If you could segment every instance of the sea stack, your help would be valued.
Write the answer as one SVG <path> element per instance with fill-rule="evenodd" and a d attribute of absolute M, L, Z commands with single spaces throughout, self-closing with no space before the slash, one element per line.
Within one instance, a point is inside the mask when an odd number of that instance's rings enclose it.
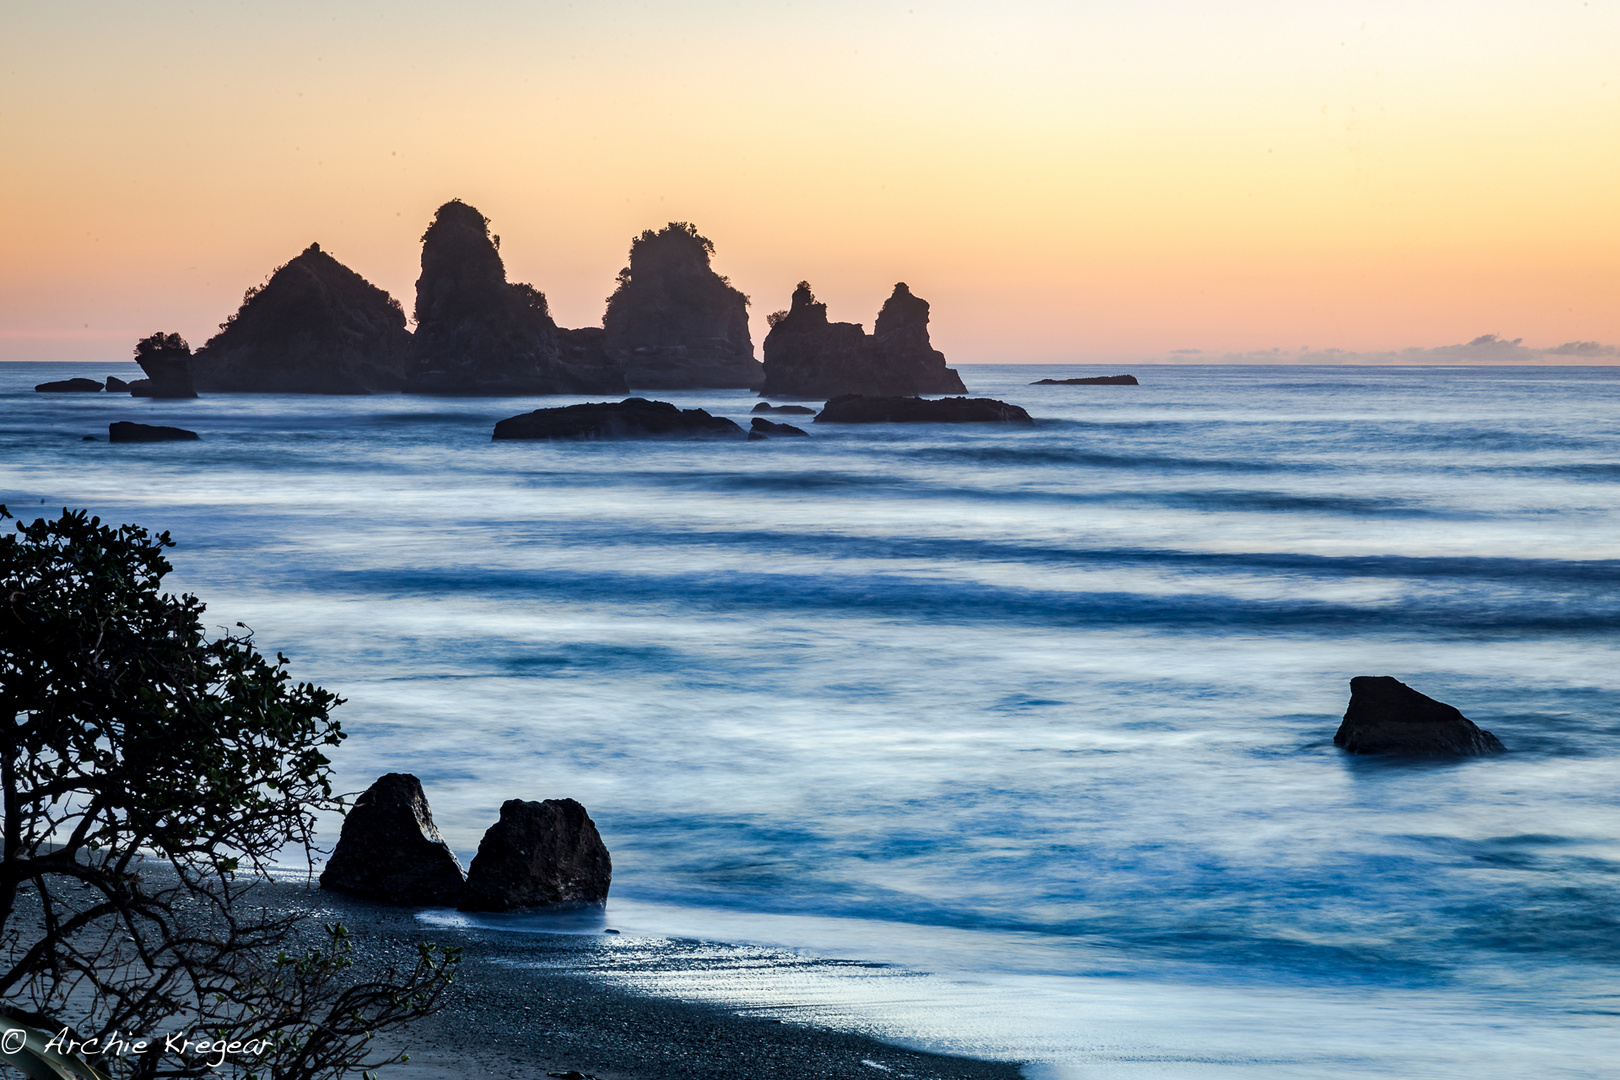
<path fill-rule="evenodd" d="M 657 232 L 648 229 L 632 242 L 628 266 L 621 270 L 617 287 L 608 302 L 603 322 L 606 353 L 624 369 L 626 381 L 633 388 L 660 389 L 720 388 L 758 388 L 763 380 L 763 367 L 755 358 L 747 319 L 748 298 L 710 267 L 715 245 L 688 222 L 673 222 Z"/>
<path fill-rule="evenodd" d="M 459 905 L 461 910 L 493 912 L 564 905 L 596 905 L 605 903 L 611 882 L 611 856 L 583 805 L 571 799 L 525 801 L 513 799 L 502 803 L 499 821 L 486 832 L 471 865 Z"/>
<path fill-rule="evenodd" d="M 1453 706 L 1434 700 L 1390 676 L 1359 676 L 1351 679 L 1351 699 L 1333 742 L 1351 753 L 1430 757 L 1480 756 L 1504 751 L 1503 744 L 1491 733 L 1480 729 Z"/>
<path fill-rule="evenodd" d="M 192 354 L 190 346 L 180 334 L 157 332 L 137 342 L 134 358 L 148 378 L 129 383 L 129 392 L 132 396 L 165 399 L 185 399 L 198 397 L 192 378 Z"/>
<path fill-rule="evenodd" d="M 464 882 L 463 869 L 436 827 L 420 781 L 412 774 L 390 773 L 379 778 L 358 799 L 344 820 L 338 842 L 319 880 L 321 888 L 341 891 L 392 904 L 430 906 L 454 904 L 459 900 Z"/>
<path fill-rule="evenodd" d="M 238 392 L 356 394 L 402 389 L 410 358 L 411 338 L 400 303 L 312 243 L 306 250 L 276 270 L 262 287 L 249 288 L 239 309 L 195 355 L 191 366 L 196 387 L 205 392 Z"/>
<path fill-rule="evenodd" d="M 455 199 L 441 206 L 423 237 L 422 270 L 416 286 L 415 314 L 417 323 L 405 392 L 486 395 L 617 393 L 627 390 L 622 371 L 604 353 L 600 331 L 562 331 L 551 317 L 544 294 L 528 284 L 507 282 L 505 267 L 485 217 L 469 205 Z"/>
<path fill-rule="evenodd" d="M 825 304 L 816 300 L 809 284 L 801 281 L 792 296 L 790 309 L 772 316 L 772 327 L 763 344 L 765 379 L 760 396 L 826 399 L 849 394 L 876 396 L 914 396 L 924 394 L 961 394 L 966 392 L 958 373 L 946 366 L 945 356 L 931 346 L 928 329 L 929 303 L 912 294 L 906 283 L 898 283 L 878 315 L 873 334 L 867 336 L 860 324 L 828 321 Z"/>

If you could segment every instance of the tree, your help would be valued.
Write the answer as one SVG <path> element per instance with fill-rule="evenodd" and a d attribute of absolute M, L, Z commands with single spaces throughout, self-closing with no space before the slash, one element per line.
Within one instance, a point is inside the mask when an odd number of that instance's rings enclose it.
<path fill-rule="evenodd" d="M 181 1030 L 218 1033 L 245 1045 L 215 1067 L 215 1057 L 162 1049 L 95 1059 L 96 1066 L 117 1077 L 192 1077 L 214 1072 L 280 1080 L 318 1080 L 397 1061 L 368 1047 L 370 1038 L 436 1009 L 458 958 L 455 951 L 420 946 L 415 957 L 367 976 L 352 960 L 350 938 L 340 925 L 318 931 L 298 915 L 275 915 L 244 902 L 274 856 L 289 849 L 313 852 L 315 812 L 335 807 L 326 752 L 344 737 L 331 713 L 341 699 L 316 685 L 293 682 L 283 655 L 272 661 L 257 653 L 250 631 L 208 637 L 197 597 L 160 593 L 171 537 L 65 510 L 57 521 L 37 520 L 0 539 L 0 807 L 4 814 L 0 885 L 0 994 L 11 1017 L 83 1040 Z"/>

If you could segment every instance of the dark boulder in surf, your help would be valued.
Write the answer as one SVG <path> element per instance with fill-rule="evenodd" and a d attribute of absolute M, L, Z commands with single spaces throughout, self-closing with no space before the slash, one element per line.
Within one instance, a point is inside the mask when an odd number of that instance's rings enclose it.
<path fill-rule="evenodd" d="M 132 396 L 168 399 L 197 398 L 197 394 L 192 377 L 192 354 L 189 344 L 177 333 L 157 332 L 137 343 L 134 358 L 148 377 L 129 384 L 129 392 Z"/>
<path fill-rule="evenodd" d="M 144 424 L 126 421 L 117 421 L 109 424 L 109 443 L 145 443 L 175 441 L 197 441 L 201 438 L 196 432 L 176 427 Z"/>
<path fill-rule="evenodd" d="M 815 416 L 817 410 L 810 407 L 798 405 L 785 405 L 781 406 L 773 405 L 767 402 L 760 402 L 750 411 L 755 414 L 768 414 L 773 413 Z"/>
<path fill-rule="evenodd" d="M 802 429 L 788 424 L 769 421 L 758 417 L 752 418 L 749 439 L 757 439 L 776 437 L 807 437 L 809 433 Z"/>
<path fill-rule="evenodd" d="M 714 416 L 701 409 L 680 410 L 673 404 L 631 397 L 620 402 L 585 403 L 562 407 L 542 409 L 501 420 L 495 425 L 493 439 L 497 441 L 518 440 L 716 439 L 741 438 L 744 430 L 730 419 Z"/>
<path fill-rule="evenodd" d="M 456 199 L 441 206 L 423 237 L 421 275 L 416 284 L 415 314 L 417 321 L 406 393 L 505 395 L 624 392 L 627 388 L 621 369 L 608 358 L 595 333 L 562 331 L 551 317 L 544 293 L 527 284 L 507 282 L 505 267 L 485 217 L 472 207 Z"/>
<path fill-rule="evenodd" d="M 117 392 L 128 392 L 131 384 L 115 376 L 109 376 L 106 380 L 105 385 L 106 391 L 110 393 Z"/>
<path fill-rule="evenodd" d="M 319 248 L 315 243 L 273 273 L 263 286 L 247 290 L 240 308 L 193 357 L 192 370 L 196 387 L 205 392 L 246 392 L 320 394 L 365 394 L 375 391 L 397 391 L 404 385 L 412 341 L 400 302 Z"/>
<path fill-rule="evenodd" d="M 53 381 L 37 384 L 34 388 L 36 392 L 49 393 L 78 393 L 101 392 L 104 388 L 103 384 L 95 380 L 79 377 L 65 380 Z"/>
<path fill-rule="evenodd" d="M 412 774 L 390 773 L 379 778 L 358 798 L 344 820 L 339 840 L 319 880 L 321 888 L 340 891 L 387 903 L 405 905 L 449 905 L 459 901 L 465 878 L 458 860 L 437 829 L 419 779 Z"/>
<path fill-rule="evenodd" d="M 1454 707 L 1428 697 L 1390 676 L 1359 676 L 1351 679 L 1351 698 L 1342 723 L 1334 737 L 1334 743 L 1352 753 L 1432 757 L 1477 756 L 1502 752 L 1505 748 L 1494 735 L 1479 728 Z"/>
<path fill-rule="evenodd" d="M 712 269 L 713 244 L 689 223 L 673 222 L 660 231 L 645 230 L 630 246 L 629 265 L 620 272 L 617 288 L 608 301 L 603 321 L 606 354 L 623 367 L 628 386 L 647 389 L 757 388 L 763 380 L 763 366 L 755 359 L 747 317 L 748 298 Z"/>
<path fill-rule="evenodd" d="M 828 322 L 825 304 L 816 300 L 808 283 L 801 281 L 793 294 L 790 309 L 772 316 L 772 325 L 763 345 L 765 380 L 760 395 L 826 399 L 835 395 L 858 394 L 877 396 L 966 393 L 958 373 L 947 367 L 945 357 L 931 346 L 928 329 L 929 304 L 911 293 L 905 283 L 898 283 L 878 316 L 873 334 L 867 335 L 859 323 Z"/>
<path fill-rule="evenodd" d="M 1020 407 L 993 399 L 957 397 L 940 399 L 926 399 L 915 397 L 883 397 L 855 395 L 844 395 L 829 400 L 813 422 L 858 423 L 897 422 L 998 422 L 1033 423 L 1031 417 Z"/>
<path fill-rule="evenodd" d="M 1035 381 L 1029 385 L 1139 385 L 1138 380 L 1132 375 L 1125 375 L 1085 377 L 1066 379 L 1044 379 Z"/>
<path fill-rule="evenodd" d="M 603 904 L 608 896 L 612 871 L 610 855 L 585 807 L 571 799 L 536 801 L 509 800 L 502 804 L 499 821 L 487 831 L 471 864 L 459 904 L 460 910 L 496 912 L 536 907 Z"/>

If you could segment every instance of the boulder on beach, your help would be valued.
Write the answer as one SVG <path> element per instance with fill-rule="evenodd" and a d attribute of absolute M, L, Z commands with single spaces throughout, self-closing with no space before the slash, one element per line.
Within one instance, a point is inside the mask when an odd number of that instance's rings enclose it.
<path fill-rule="evenodd" d="M 776 437 L 807 437 L 809 433 L 802 429 L 789 424 L 774 422 L 758 417 L 754 417 L 751 422 L 751 428 L 749 432 L 749 438 L 755 440 Z"/>
<path fill-rule="evenodd" d="M 129 384 L 129 392 L 132 396 L 165 399 L 179 399 L 196 398 L 198 394 L 193 383 L 191 370 L 192 354 L 189 344 L 177 333 L 157 332 L 138 342 L 135 351 L 135 359 L 147 377 Z"/>
<path fill-rule="evenodd" d="M 702 409 L 679 410 L 674 404 L 630 397 L 620 402 L 587 403 L 542 409 L 500 420 L 494 427 L 493 440 L 726 439 L 744 437 L 743 429 L 730 419 L 714 416 Z"/>
<path fill-rule="evenodd" d="M 887 422 L 1000 422 L 1033 423 L 1031 417 L 1020 407 L 993 399 L 957 397 L 938 399 L 903 397 L 844 395 L 829 400 L 813 422 L 862 423 Z"/>
<path fill-rule="evenodd" d="M 773 405 L 767 402 L 760 402 L 750 411 L 755 414 L 765 414 L 776 413 L 814 416 L 817 410 L 811 407 L 796 405 L 785 405 L 781 406 Z"/>
<path fill-rule="evenodd" d="M 65 380 L 53 381 L 37 384 L 34 388 L 36 392 L 51 393 L 78 393 L 101 392 L 104 388 L 102 383 L 88 378 L 76 377 Z"/>
<path fill-rule="evenodd" d="M 1352 753 L 1434 757 L 1475 756 L 1503 752 L 1503 744 L 1491 733 L 1480 729 L 1453 706 L 1434 700 L 1390 676 L 1359 676 L 1351 679 L 1351 698 L 1342 723 L 1334 737 L 1334 743 Z"/>
<path fill-rule="evenodd" d="M 612 872 L 610 855 L 585 808 L 572 799 L 537 801 L 508 800 L 501 805 L 500 820 L 485 833 L 469 871 L 459 905 L 461 910 L 496 912 L 535 907 L 603 904 L 608 896 Z"/>
<path fill-rule="evenodd" d="M 1139 385 L 1138 381 L 1132 374 L 1073 378 L 1067 379 L 1044 379 L 1035 381 L 1029 385 Z"/>
<path fill-rule="evenodd" d="M 338 842 L 319 880 L 319 886 L 393 904 L 430 906 L 454 904 L 459 900 L 465 879 L 459 862 L 436 828 L 425 794 L 417 776 L 392 772 L 379 778 L 360 796 L 344 820 Z"/>
<path fill-rule="evenodd" d="M 412 340 L 400 302 L 313 244 L 273 273 L 263 286 L 248 289 L 240 308 L 193 357 L 192 370 L 196 388 L 205 392 L 352 394 L 399 390 L 405 382 Z"/>
<path fill-rule="evenodd" d="M 105 390 L 110 393 L 119 392 L 128 392 L 131 384 L 115 376 L 108 376 L 105 382 Z"/>
<path fill-rule="evenodd" d="M 715 246 L 687 222 L 672 222 L 659 231 L 646 230 L 632 242 L 628 266 L 620 271 L 617 287 L 608 300 L 603 322 L 607 355 L 623 367 L 628 386 L 639 389 L 756 388 L 763 382 L 763 367 L 755 358 L 747 317 L 748 297 L 710 267 Z"/>
<path fill-rule="evenodd" d="M 412 341 L 410 369 L 403 390 L 414 394 L 511 395 L 624 392 L 627 388 L 621 369 L 607 356 L 596 333 L 561 330 L 551 317 L 545 295 L 530 284 L 508 283 L 497 237 L 490 234 L 488 219 L 466 203 L 454 199 L 440 207 L 423 237 L 421 275 L 416 284 L 415 316 L 418 324 Z"/>
<path fill-rule="evenodd" d="M 117 421 L 109 424 L 109 443 L 145 443 L 175 441 L 196 441 L 201 438 L 196 432 L 176 427 L 144 424 L 126 421 Z"/>
<path fill-rule="evenodd" d="M 857 323 L 829 322 L 825 304 L 816 300 L 809 284 L 801 281 L 792 296 L 790 309 L 771 316 L 771 327 L 763 345 L 765 379 L 760 396 L 826 399 L 837 395 L 860 394 L 879 396 L 966 393 L 958 373 L 946 366 L 945 356 L 931 346 L 928 329 L 929 303 L 913 295 L 905 283 L 898 283 L 879 314 L 871 336 Z"/>

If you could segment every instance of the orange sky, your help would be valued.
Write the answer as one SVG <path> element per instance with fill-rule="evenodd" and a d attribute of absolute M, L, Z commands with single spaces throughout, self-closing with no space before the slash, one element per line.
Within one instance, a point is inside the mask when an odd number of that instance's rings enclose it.
<path fill-rule="evenodd" d="M 756 342 L 799 278 L 809 278 L 836 318 L 869 323 L 897 279 L 933 303 L 936 342 L 954 362 L 1146 359 L 1196 347 L 1204 358 L 1276 347 L 1373 351 L 1454 344 L 1490 332 L 1545 347 L 1576 339 L 1620 343 L 1620 0 L 1400 4 L 1209 2 L 1075 3 L 468 3 L 393 3 L 238 5 L 188 3 L 7 5 L 0 28 L 0 359 L 126 359 L 137 335 L 175 328 L 199 345 L 254 284 L 313 240 L 411 306 L 420 233 L 437 204 L 460 196 L 490 216 L 513 278 L 537 284 L 564 325 L 596 324 L 634 232 L 689 219 L 717 244 L 716 267 L 753 298 Z"/>

